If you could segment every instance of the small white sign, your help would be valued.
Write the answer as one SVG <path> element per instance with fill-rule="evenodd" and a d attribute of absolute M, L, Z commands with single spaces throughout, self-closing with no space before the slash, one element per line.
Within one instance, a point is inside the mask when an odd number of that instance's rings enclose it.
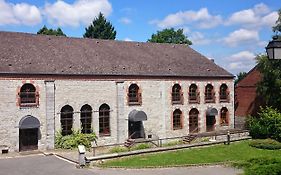
<path fill-rule="evenodd" d="M 85 153 L 86 152 L 85 147 L 84 145 L 78 145 L 78 149 L 79 153 Z"/>

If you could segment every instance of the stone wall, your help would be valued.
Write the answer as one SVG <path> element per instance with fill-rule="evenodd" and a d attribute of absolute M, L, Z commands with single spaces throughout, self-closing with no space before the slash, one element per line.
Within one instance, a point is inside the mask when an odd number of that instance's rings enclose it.
<path fill-rule="evenodd" d="M 135 109 L 144 111 L 147 115 L 148 119 L 143 122 L 146 136 L 150 135 L 161 138 L 187 135 L 189 131 L 189 120 L 188 116 L 189 112 L 192 108 L 197 108 L 199 112 L 199 122 L 200 132 L 206 132 L 206 111 L 209 107 L 216 108 L 219 114 L 222 107 L 226 107 L 229 110 L 230 122 L 229 126 L 219 126 L 219 115 L 216 116 L 216 130 L 220 129 L 233 128 L 234 120 L 234 92 L 233 81 L 228 79 L 224 80 L 181 80 L 163 79 L 159 80 L 155 79 L 143 79 L 120 81 L 114 80 L 83 80 L 59 79 L 52 81 L 36 80 L 4 79 L 0 82 L 1 91 L 0 94 L 1 101 L 0 106 L 1 113 L 0 136 L 1 145 L 7 145 L 12 150 L 18 151 L 19 147 L 19 130 L 18 126 L 21 118 L 27 115 L 31 115 L 37 118 L 40 122 L 40 137 L 38 145 L 40 149 L 54 149 L 54 132 L 61 130 L 60 117 L 60 112 L 62 107 L 69 104 L 74 110 L 74 124 L 73 126 L 76 130 L 81 128 L 80 117 L 80 110 L 83 105 L 88 104 L 93 108 L 92 121 L 94 131 L 98 136 L 98 144 L 123 143 L 128 137 L 128 116 L 131 111 Z M 39 107 L 22 108 L 17 104 L 17 94 L 20 87 L 25 83 L 33 83 L 39 92 Z M 110 136 L 99 136 L 99 123 L 98 121 L 99 115 L 98 111 L 100 106 L 105 103 L 110 106 L 110 124 L 111 132 Z M 133 106 L 128 105 L 127 98 L 128 87 L 134 82 L 139 86 L 142 93 L 142 104 Z M 172 87 L 175 83 L 179 83 L 183 91 L 184 100 L 183 104 L 172 105 L 171 100 L 171 93 Z M 193 83 L 197 84 L 200 90 L 200 104 L 188 104 L 188 88 Z M 183 128 L 178 130 L 173 130 L 172 125 L 172 114 L 175 109 L 180 109 L 183 113 Z M 212 84 L 215 90 L 216 99 L 216 103 L 204 103 L 204 96 L 205 86 L 209 83 Z M 230 92 L 230 103 L 219 103 L 219 88 L 222 83 L 227 84 Z"/>

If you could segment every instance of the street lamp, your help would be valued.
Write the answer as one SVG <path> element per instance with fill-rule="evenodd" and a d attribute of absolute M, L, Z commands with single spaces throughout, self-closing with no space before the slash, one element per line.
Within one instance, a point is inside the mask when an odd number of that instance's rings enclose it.
<path fill-rule="evenodd" d="M 269 42 L 266 48 L 267 56 L 268 54 L 269 59 L 281 59 L 281 40 L 275 37 L 274 37 L 272 41 Z"/>

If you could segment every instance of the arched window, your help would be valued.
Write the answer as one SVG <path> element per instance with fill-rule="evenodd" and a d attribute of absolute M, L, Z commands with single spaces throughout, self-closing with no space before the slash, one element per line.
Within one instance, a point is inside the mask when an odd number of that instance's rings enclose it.
<path fill-rule="evenodd" d="M 29 83 L 27 83 L 23 85 L 20 89 L 19 98 L 20 98 L 19 102 L 20 106 L 37 106 L 39 101 L 38 99 L 40 98 L 38 98 L 39 96 L 37 92 L 36 93 L 36 88 L 34 87 L 35 86 Z"/>
<path fill-rule="evenodd" d="M 229 101 L 229 97 L 228 86 L 226 84 L 222 84 L 220 87 L 220 101 L 223 102 L 228 102 Z"/>
<path fill-rule="evenodd" d="M 86 104 L 87 105 L 82 106 L 80 115 L 81 127 L 82 127 L 81 132 L 84 133 L 91 133 L 92 131 L 92 110 L 91 106 Z"/>
<path fill-rule="evenodd" d="M 191 84 L 189 88 L 189 103 L 200 103 L 199 94 L 198 89 L 196 84 Z"/>
<path fill-rule="evenodd" d="M 213 86 L 210 84 L 208 84 L 205 88 L 205 102 L 208 103 L 214 103 L 215 101 L 215 95 Z"/>
<path fill-rule="evenodd" d="M 176 109 L 173 113 L 173 128 L 174 130 L 181 129 L 182 129 L 182 111 L 180 109 Z"/>
<path fill-rule="evenodd" d="M 140 105 L 142 101 L 141 96 L 141 94 L 139 88 L 137 84 L 132 84 L 129 86 L 128 93 L 128 104 L 131 105 Z"/>
<path fill-rule="evenodd" d="M 106 136 L 110 135 L 110 107 L 106 104 L 102 104 L 99 109 L 99 135 L 102 136 Z"/>
<path fill-rule="evenodd" d="M 182 104 L 183 102 L 183 94 L 181 88 L 182 87 L 178 84 L 174 84 L 172 88 L 172 104 Z"/>
<path fill-rule="evenodd" d="M 63 108 L 62 106 L 61 112 L 61 116 L 60 120 L 61 124 L 62 133 L 63 137 L 64 135 L 68 135 L 72 134 L 73 118 L 73 108 L 71 106 L 67 105 L 66 104 Z"/>
<path fill-rule="evenodd" d="M 225 107 L 224 106 L 221 110 L 220 115 L 220 124 L 223 125 L 229 125 L 229 113 L 227 108 Z"/>
<path fill-rule="evenodd" d="M 197 133 L 199 131 L 198 124 L 198 119 L 199 111 L 195 108 L 194 108 L 190 110 L 189 115 L 189 133 Z"/>

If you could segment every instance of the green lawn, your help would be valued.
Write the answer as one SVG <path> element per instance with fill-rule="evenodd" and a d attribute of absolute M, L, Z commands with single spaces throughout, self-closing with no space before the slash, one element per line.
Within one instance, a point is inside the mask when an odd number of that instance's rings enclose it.
<path fill-rule="evenodd" d="M 238 162 L 245 161 L 252 158 L 264 157 L 277 158 L 281 158 L 281 150 L 263 150 L 251 147 L 248 145 L 249 141 L 242 141 L 240 142 L 236 142 L 229 145 L 218 145 L 206 147 L 186 149 L 182 150 L 160 153 L 151 154 L 134 156 L 123 158 L 107 161 L 101 166 L 107 167 L 111 166 L 137 168 L 155 166 L 164 166 L 162 167 L 168 166 L 179 165 L 198 164 L 211 163 L 230 162 L 228 161 L 234 162 Z"/>

